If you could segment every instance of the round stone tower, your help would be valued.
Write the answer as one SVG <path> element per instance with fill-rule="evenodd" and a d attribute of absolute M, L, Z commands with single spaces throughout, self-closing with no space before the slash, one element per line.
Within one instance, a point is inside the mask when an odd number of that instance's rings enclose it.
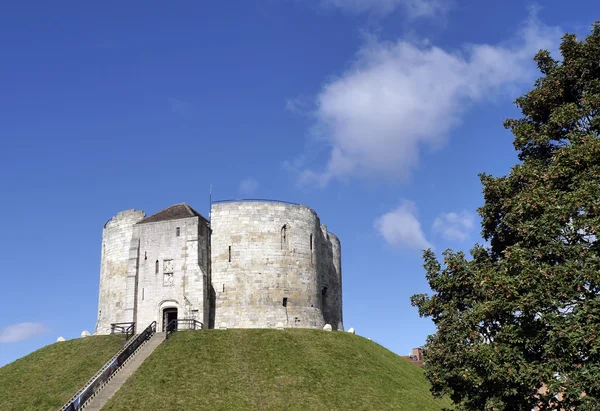
<path fill-rule="evenodd" d="M 272 201 L 232 201 L 213 204 L 211 210 L 211 276 L 214 317 L 214 327 L 245 328 L 265 328 L 281 326 L 288 328 L 321 328 L 329 321 L 334 329 L 342 329 L 340 244 L 336 237 L 329 235 L 322 229 L 318 215 L 307 206 Z"/>
<path fill-rule="evenodd" d="M 119 213 L 104 225 L 102 236 L 101 266 L 100 273 L 98 316 L 98 320 L 96 325 L 95 334 L 110 334 L 110 323 L 133 322 L 133 306 L 135 284 L 128 284 L 128 274 L 133 226 L 145 217 L 144 212 L 131 209 Z"/>
<path fill-rule="evenodd" d="M 325 258 L 320 271 L 324 277 L 322 282 L 326 288 L 324 299 L 324 313 L 325 321 L 331 324 L 334 329 L 337 328 L 343 331 L 342 304 L 342 286 L 341 263 L 341 244 L 339 239 L 335 234 L 328 232 L 326 227 L 322 225 L 323 239 L 325 246 L 320 248 L 328 253 L 326 258 Z"/>

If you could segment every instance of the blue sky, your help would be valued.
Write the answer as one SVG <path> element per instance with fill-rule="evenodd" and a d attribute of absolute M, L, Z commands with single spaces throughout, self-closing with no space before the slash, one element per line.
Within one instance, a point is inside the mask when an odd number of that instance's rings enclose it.
<path fill-rule="evenodd" d="M 420 250 L 428 246 L 469 250 L 481 238 L 476 208 L 483 204 L 478 173 L 505 174 L 516 161 L 510 133 L 501 126 L 505 118 L 519 115 L 512 102 L 532 86 L 537 74 L 531 59 L 538 48 L 556 49 L 564 32 L 586 35 L 600 7 L 595 1 L 580 1 L 575 8 L 557 0 L 543 3 L 424 0 L 242 0 L 236 1 L 115 2 L 4 2 L 0 7 L 0 161 L 2 285 L 0 291 L 0 366 L 54 341 L 59 335 L 69 339 L 94 329 L 97 307 L 102 225 L 120 210 L 135 208 L 150 214 L 184 200 L 208 216 L 209 186 L 213 185 L 213 199 L 268 198 L 309 204 L 342 242 L 344 323 L 401 355 L 422 344 L 435 327 L 410 307 L 409 296 L 428 291 Z"/>

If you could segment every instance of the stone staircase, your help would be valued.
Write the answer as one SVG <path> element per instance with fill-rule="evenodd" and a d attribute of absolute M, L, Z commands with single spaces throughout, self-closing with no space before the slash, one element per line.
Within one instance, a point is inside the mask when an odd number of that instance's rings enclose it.
<path fill-rule="evenodd" d="M 99 410 L 109 401 L 125 382 L 139 367 L 145 360 L 165 339 L 165 332 L 160 333 L 156 333 L 145 343 L 138 350 L 107 383 L 103 386 L 101 390 L 95 394 L 93 398 L 89 400 L 82 409 L 86 411 L 95 411 Z"/>

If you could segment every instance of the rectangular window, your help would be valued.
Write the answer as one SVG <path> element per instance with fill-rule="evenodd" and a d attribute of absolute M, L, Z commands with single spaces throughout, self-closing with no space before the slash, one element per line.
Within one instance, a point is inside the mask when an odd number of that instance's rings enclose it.
<path fill-rule="evenodd" d="M 229 262 L 233 261 L 231 259 L 231 246 L 229 246 L 228 253 L 229 254 L 228 258 Z"/>
<path fill-rule="evenodd" d="M 176 227 L 176 236 L 179 237 L 180 235 L 180 227 Z"/>

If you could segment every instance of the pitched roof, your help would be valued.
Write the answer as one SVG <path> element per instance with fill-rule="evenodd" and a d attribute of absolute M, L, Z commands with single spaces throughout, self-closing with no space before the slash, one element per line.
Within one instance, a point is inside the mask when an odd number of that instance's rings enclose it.
<path fill-rule="evenodd" d="M 150 223 L 171 220 L 187 218 L 198 216 L 205 220 L 206 220 L 203 216 L 187 204 L 185 203 L 181 203 L 179 204 L 175 204 L 152 215 L 139 222 L 138 224 Z"/>

